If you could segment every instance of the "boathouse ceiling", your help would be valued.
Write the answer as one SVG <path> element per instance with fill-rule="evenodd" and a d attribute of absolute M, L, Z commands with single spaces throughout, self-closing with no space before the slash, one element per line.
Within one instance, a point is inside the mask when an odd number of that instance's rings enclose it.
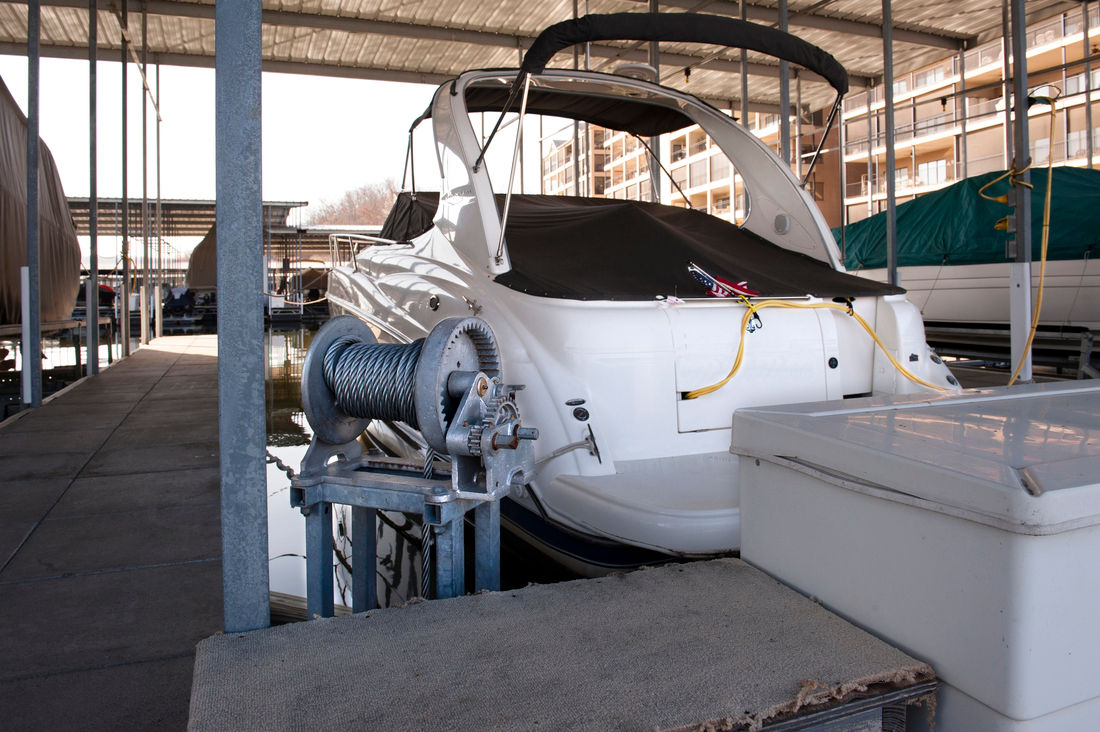
<path fill-rule="evenodd" d="M 543 28 L 574 16 L 573 0 L 534 2 L 526 0 L 268 0 L 263 3 L 263 67 L 266 71 L 438 84 L 469 68 L 517 67 L 521 54 Z M 901 75 L 1002 35 L 1002 3 L 997 0 L 893 0 L 894 72 Z M 881 82 L 883 61 L 882 0 L 788 0 L 789 31 L 833 54 L 848 70 L 854 90 Z M 214 0 L 134 0 L 128 3 L 128 37 L 140 58 L 145 13 L 149 63 L 212 67 L 214 63 Z M 740 52 L 697 44 L 661 43 L 659 64 L 662 82 L 723 106 L 740 105 Z M 89 8 L 87 0 L 42 0 L 41 55 L 87 59 Z M 778 62 L 750 52 L 748 69 L 750 110 L 777 110 L 780 94 Z M 0 2 L 0 53 L 26 54 L 27 3 Z M 118 61 L 122 44 L 121 2 L 98 1 L 98 58 Z M 611 71 L 621 63 L 647 61 L 647 43 L 592 43 L 589 60 L 591 69 Z M 741 17 L 741 3 L 728 0 L 660 0 L 659 9 L 665 12 L 696 12 Z M 797 81 L 792 77 L 792 103 L 800 86 L 803 107 L 820 109 L 831 103 L 834 94 L 821 77 L 802 71 Z M 582 13 L 646 12 L 648 0 L 591 0 L 577 3 Z M 751 22 L 778 26 L 778 3 L 773 0 L 751 0 L 743 9 Z M 1081 6 L 1064 0 L 1028 0 L 1029 22 Z M 575 53 L 564 50 L 549 65 L 572 68 Z M 580 47 L 579 64 L 584 66 L 584 49 Z"/>

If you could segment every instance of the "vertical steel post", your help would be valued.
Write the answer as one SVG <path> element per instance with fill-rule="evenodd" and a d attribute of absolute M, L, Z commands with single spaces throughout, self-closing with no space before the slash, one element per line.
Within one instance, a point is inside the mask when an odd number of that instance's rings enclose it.
<path fill-rule="evenodd" d="M 1012 365 L 1022 364 L 1017 381 L 1028 382 L 1032 380 L 1031 351 L 1025 351 L 1026 342 L 1032 323 L 1032 295 L 1031 278 L 1032 244 L 1030 170 L 1026 169 L 1030 162 L 1028 102 L 1028 78 L 1026 52 L 1026 20 L 1024 0 L 1013 0 L 1011 18 L 1012 30 L 1014 119 L 1013 150 L 1013 168 L 1024 171 L 1017 178 L 1024 184 L 1014 186 L 1015 204 L 1015 253 L 1011 268 L 1010 293 L 1011 351 Z"/>
<path fill-rule="evenodd" d="M 22 296 L 25 304 L 22 349 L 22 378 L 24 386 L 24 401 L 31 407 L 41 407 L 42 395 L 40 294 L 39 205 L 39 77 L 40 45 L 40 4 L 38 0 L 32 0 L 28 4 L 28 99 L 26 145 L 26 256 L 28 275 Z"/>
<path fill-rule="evenodd" d="M 352 510 L 352 610 L 356 613 L 376 608 L 377 603 L 376 564 L 377 551 L 376 509 L 353 505 Z"/>
<path fill-rule="evenodd" d="M 741 120 L 742 125 L 748 128 L 749 107 L 748 94 L 748 69 L 747 52 L 743 47 L 740 52 Z M 742 183 L 742 201 L 741 205 L 742 211 L 748 211 L 747 190 Z M 747 13 L 746 0 L 740 0 L 740 20 L 747 21 Z M 736 219 L 736 202 L 734 202 L 735 212 L 734 218 Z"/>
<path fill-rule="evenodd" d="M 789 61 L 781 60 L 779 64 L 780 77 L 780 156 L 789 167 L 791 162 L 790 133 L 790 72 Z M 779 0 L 778 6 L 779 12 L 779 30 L 786 32 L 788 28 L 788 11 L 787 0 Z"/>
<path fill-rule="evenodd" d="M 574 119 L 573 126 L 572 163 L 573 177 L 573 196 L 581 196 L 580 177 L 580 166 L 579 149 L 580 145 L 579 132 L 579 122 Z M 573 47 L 573 69 L 579 69 L 579 50 L 575 44 Z M 575 21 L 579 16 L 578 0 L 573 0 L 572 11 L 572 16 Z"/>
<path fill-rule="evenodd" d="M 874 122 L 872 110 L 873 96 L 872 91 L 872 87 L 868 86 L 866 92 L 867 126 L 867 195 L 868 199 L 867 204 L 867 213 L 868 217 L 874 214 L 873 199 L 875 183 L 873 172 Z"/>
<path fill-rule="evenodd" d="M 966 83 L 965 44 L 960 47 L 959 58 L 960 93 L 956 97 L 954 102 L 956 117 L 960 119 L 960 138 L 961 178 L 965 179 L 968 175 L 967 125 L 968 113 L 968 102 L 966 92 Z M 961 117 L 959 113 L 959 106 L 961 102 Z"/>
<path fill-rule="evenodd" d="M 122 141 L 121 156 L 122 171 L 121 178 L 122 200 L 122 234 L 123 280 L 121 310 L 121 325 L 122 353 L 124 357 L 130 355 L 130 322 L 129 291 L 131 274 L 129 240 L 129 221 L 130 217 L 128 193 L 128 136 L 127 87 L 128 44 L 124 35 L 121 41 L 120 59 L 121 63 L 121 129 Z M 124 29 L 128 29 L 128 3 L 124 2 L 121 6 L 121 22 Z"/>
<path fill-rule="evenodd" d="M 160 66 L 159 60 L 155 63 L 156 73 L 156 106 L 157 112 L 155 138 L 156 196 L 155 219 L 155 227 L 157 247 L 155 289 L 157 296 L 157 305 L 155 309 L 155 337 L 161 337 L 163 333 L 163 309 L 161 303 L 161 293 L 164 276 L 162 257 L 163 258 L 162 204 L 161 195 L 161 139 L 160 135 L 161 131 Z"/>
<path fill-rule="evenodd" d="M 846 246 L 846 229 L 848 222 L 848 207 L 846 202 L 847 194 L 847 171 L 844 157 L 846 150 L 846 125 L 844 120 L 843 109 L 841 109 L 837 123 L 838 144 L 839 175 L 841 212 L 840 219 L 840 250 L 841 264 L 845 262 Z"/>
<path fill-rule="evenodd" d="M 1011 53 L 1011 32 L 1009 20 L 1008 0 L 1002 0 L 1002 51 L 1003 61 L 1002 68 L 1003 78 L 1002 82 L 1004 109 L 1004 130 L 1005 140 L 1003 160 L 1003 167 L 1007 169 L 1012 158 L 1013 143 L 1012 110 L 1013 105 L 1011 100 L 1012 94 L 1011 86 L 1012 74 L 1010 63 Z"/>
<path fill-rule="evenodd" d="M 899 285 L 897 267 L 897 245 L 895 171 L 896 164 L 894 145 L 895 133 L 894 110 L 894 85 L 892 35 L 892 11 L 891 0 L 882 0 L 884 68 L 884 93 L 886 176 L 887 219 L 886 226 L 887 252 L 887 272 L 888 282 L 894 285 Z"/>
<path fill-rule="evenodd" d="M 464 530 L 464 518 L 460 516 L 439 526 L 435 535 L 436 557 L 436 598 L 441 599 L 461 596 L 465 593 Z"/>
<path fill-rule="evenodd" d="M 474 510 L 475 530 L 475 593 L 483 590 L 496 591 L 500 590 L 500 502 L 496 500 L 479 504 Z"/>
<path fill-rule="evenodd" d="M 795 121 L 795 130 L 793 150 L 795 165 L 796 176 L 800 182 L 803 177 L 802 144 L 801 140 L 802 134 L 802 104 L 801 81 L 800 76 L 796 70 L 795 79 L 795 110 L 796 114 Z"/>
<path fill-rule="evenodd" d="M 142 95 L 142 197 L 141 210 L 142 222 L 141 231 L 143 247 L 141 303 L 140 309 L 141 325 L 141 344 L 146 345 L 150 342 L 150 297 L 153 293 L 150 277 L 150 260 L 148 190 L 148 129 L 147 120 L 148 98 L 147 90 L 143 88 Z M 147 14 L 144 5 L 141 12 L 142 32 L 142 41 L 141 72 L 143 81 L 148 78 L 147 71 Z"/>
<path fill-rule="evenodd" d="M 86 313 L 89 317 L 87 324 L 87 373 L 91 375 L 99 372 L 98 279 L 98 238 L 97 149 L 97 27 L 98 23 L 97 0 L 89 0 L 89 218 L 89 275 L 85 290 Z"/>
<path fill-rule="evenodd" d="M 332 507 L 330 503 L 320 502 L 309 507 L 306 517 L 307 593 L 307 619 L 332 617 L 334 613 L 333 584 L 333 548 Z M 269 623 L 269 602 L 265 587 L 265 617 L 261 625 L 237 628 L 237 630 L 250 630 L 259 627 L 266 627 Z M 223 568 L 225 581 L 228 581 L 229 567 L 225 564 L 228 554 L 223 533 Z M 229 626 L 228 587 L 226 587 L 226 632 L 234 632 Z M 223 532 L 225 521 L 225 513 L 223 508 Z M 225 485 L 223 481 L 223 497 L 225 492 Z"/>
<path fill-rule="evenodd" d="M 1095 133 L 1093 129 L 1092 107 L 1091 63 L 1089 1 L 1085 0 L 1082 4 L 1082 36 L 1084 62 L 1086 147 L 1087 160 L 1086 167 L 1090 169 L 1093 167 L 1094 151 L 1094 139 Z"/>
<path fill-rule="evenodd" d="M 649 138 L 648 143 L 653 155 L 647 157 L 647 166 L 649 170 L 651 194 L 654 202 L 661 202 L 661 173 L 660 158 L 661 152 L 659 136 L 655 135 Z M 651 41 L 648 47 L 648 59 L 655 72 L 655 79 L 659 84 L 660 78 L 659 42 Z M 649 0 L 648 8 L 650 13 L 659 13 L 659 0 Z"/>
<path fill-rule="evenodd" d="M 261 0 L 218 1 L 215 12 L 216 183 L 219 415 L 224 617 L 227 633 L 269 626 L 270 622 L 265 450 L 263 315 L 263 237 L 261 177 Z"/>

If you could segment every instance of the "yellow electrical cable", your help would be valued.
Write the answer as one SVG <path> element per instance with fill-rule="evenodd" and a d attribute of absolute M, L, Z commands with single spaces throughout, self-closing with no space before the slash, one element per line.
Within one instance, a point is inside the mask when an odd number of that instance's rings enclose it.
<path fill-rule="evenodd" d="M 1041 240 L 1039 281 L 1037 289 L 1035 305 L 1033 311 L 1031 328 L 1019 362 L 1016 367 L 1008 383 L 1009 387 L 1016 382 L 1024 363 L 1031 351 L 1034 338 L 1036 334 L 1041 311 L 1045 279 L 1045 270 L 1048 248 L 1051 203 L 1053 150 L 1056 116 L 1056 107 L 1053 99 L 1048 98 L 1047 102 L 1050 106 L 1050 128 L 1049 139 L 1051 143 L 1051 149 L 1048 155 L 1047 176 Z M 1025 236 L 1025 246 L 1031 246 L 1030 231 Z"/>
<path fill-rule="evenodd" d="M 948 387 L 940 386 L 922 379 L 909 371 L 891 355 L 885 345 L 864 318 L 848 306 L 831 303 L 797 303 L 779 300 L 766 300 L 749 305 L 741 321 L 741 336 L 734 364 L 726 377 L 715 384 L 686 392 L 684 399 L 694 399 L 714 392 L 726 385 L 736 374 L 741 366 L 744 352 L 746 328 L 751 317 L 760 309 L 775 307 L 794 309 L 831 309 L 843 311 L 855 319 L 871 337 L 891 363 L 901 374 L 914 383 L 936 390 L 948 391 Z"/>

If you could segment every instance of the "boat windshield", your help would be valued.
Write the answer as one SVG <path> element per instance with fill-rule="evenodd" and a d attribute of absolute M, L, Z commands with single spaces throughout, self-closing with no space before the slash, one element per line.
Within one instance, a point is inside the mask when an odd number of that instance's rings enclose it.
<path fill-rule="evenodd" d="M 523 140 L 513 176 L 512 169 L 518 126 L 518 108 L 507 114 L 484 158 L 495 192 L 506 193 L 508 181 L 513 179 L 512 192 L 656 202 L 703 212 L 739 225 L 749 212 L 749 191 L 728 155 L 686 112 L 681 100 L 607 77 L 599 79 L 534 77 L 523 126 Z M 473 128 L 483 147 L 507 97 L 511 76 L 478 80 L 467 87 L 466 103 Z"/>

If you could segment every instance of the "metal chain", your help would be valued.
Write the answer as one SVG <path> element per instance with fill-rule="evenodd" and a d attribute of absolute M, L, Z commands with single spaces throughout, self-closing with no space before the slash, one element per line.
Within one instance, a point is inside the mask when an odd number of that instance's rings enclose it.
<path fill-rule="evenodd" d="M 274 464 L 292 480 L 295 478 L 295 473 L 293 469 L 287 465 L 280 459 L 274 455 L 268 450 L 266 453 L 266 464 Z"/>

